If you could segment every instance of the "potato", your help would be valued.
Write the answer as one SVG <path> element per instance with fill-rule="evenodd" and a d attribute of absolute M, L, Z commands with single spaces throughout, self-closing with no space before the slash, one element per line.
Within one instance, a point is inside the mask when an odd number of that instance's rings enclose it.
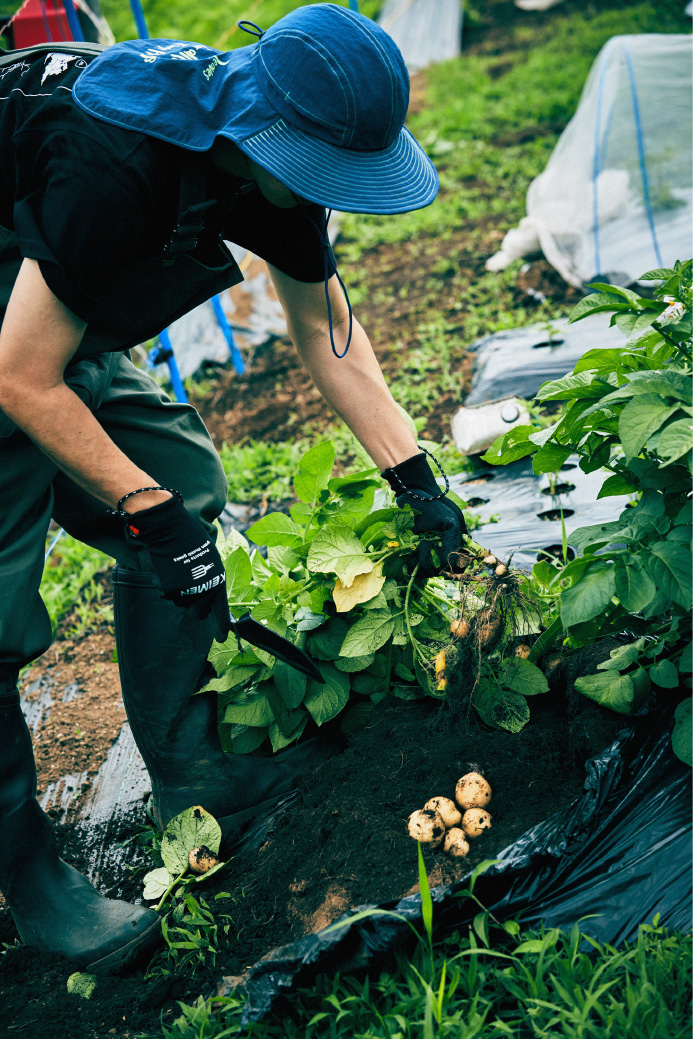
<path fill-rule="evenodd" d="M 476 626 L 480 645 L 483 647 L 493 642 L 499 634 L 501 626 L 501 618 L 489 610 L 482 610 L 476 616 Z"/>
<path fill-rule="evenodd" d="M 483 558 L 483 563 L 488 566 L 492 567 L 496 567 L 498 565 L 498 561 L 494 554 L 489 554 Z"/>
<path fill-rule="evenodd" d="M 220 863 L 214 854 L 208 847 L 204 845 L 191 850 L 188 857 L 189 866 L 194 873 L 202 874 L 207 872 Z"/>
<path fill-rule="evenodd" d="M 492 795 L 491 787 L 487 781 L 480 773 L 470 772 L 459 779 L 456 787 L 455 796 L 458 805 L 463 809 L 474 808 L 484 808 L 490 800 Z"/>
<path fill-rule="evenodd" d="M 461 618 L 452 621 L 450 625 L 450 631 L 453 636 L 460 638 L 466 638 L 470 630 L 469 622 Z"/>
<path fill-rule="evenodd" d="M 504 564 L 499 564 L 495 569 L 495 575 L 498 577 L 502 577 L 508 574 L 508 567 Z"/>
<path fill-rule="evenodd" d="M 419 842 L 437 845 L 443 839 L 445 832 L 445 825 L 442 818 L 437 810 L 424 809 L 412 812 L 407 821 L 407 829 L 410 836 Z"/>
<path fill-rule="evenodd" d="M 436 796 L 428 800 L 424 806 L 424 811 L 428 810 L 437 811 L 441 817 L 445 826 L 450 827 L 456 826 L 460 823 L 462 816 L 453 800 L 442 796 Z"/>
<path fill-rule="evenodd" d="M 515 656 L 525 659 L 527 659 L 531 652 L 531 647 L 525 644 L 521 644 L 515 647 Z"/>
<path fill-rule="evenodd" d="M 444 845 L 444 851 L 452 857 L 457 858 L 465 858 L 469 852 L 469 845 L 466 839 L 464 831 L 456 827 L 452 827 L 448 832 L 445 838 Z"/>
<path fill-rule="evenodd" d="M 475 838 L 481 835 L 485 829 L 491 828 L 491 817 L 489 813 L 483 809 L 479 808 L 471 808 L 466 810 L 462 818 L 462 828 L 468 838 Z"/>

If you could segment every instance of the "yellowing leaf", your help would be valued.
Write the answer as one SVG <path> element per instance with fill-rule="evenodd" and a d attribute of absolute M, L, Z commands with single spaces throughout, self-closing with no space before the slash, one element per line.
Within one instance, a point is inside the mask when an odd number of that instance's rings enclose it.
<path fill-rule="evenodd" d="M 376 596 L 381 590 L 385 582 L 385 578 L 380 567 L 377 567 L 369 573 L 357 575 L 353 580 L 350 586 L 345 585 L 339 577 L 336 582 L 333 593 L 333 597 L 337 612 L 348 612 L 359 604 L 367 602 Z"/>

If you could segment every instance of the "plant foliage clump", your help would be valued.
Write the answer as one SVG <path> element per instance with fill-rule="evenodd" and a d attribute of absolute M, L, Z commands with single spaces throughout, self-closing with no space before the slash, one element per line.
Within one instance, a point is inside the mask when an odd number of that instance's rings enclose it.
<path fill-rule="evenodd" d="M 551 600 L 549 634 L 567 634 L 569 647 L 581 647 L 609 633 L 630 632 L 630 640 L 598 666 L 597 673 L 577 679 L 576 686 L 584 695 L 622 714 L 632 714 L 642 706 L 653 686 L 661 690 L 677 690 L 691 681 L 691 622 L 693 557 L 691 551 L 692 350 L 691 338 L 692 262 L 644 273 L 642 280 L 661 283 L 650 300 L 629 289 L 600 284 L 573 309 L 572 322 L 598 312 L 611 312 L 611 321 L 628 337 L 622 349 L 592 349 L 581 358 L 572 373 L 540 387 L 539 402 L 565 402 L 557 421 L 542 431 L 530 425 L 518 426 L 498 439 L 483 458 L 493 464 L 505 464 L 532 454 L 534 473 L 553 473 L 575 453 L 584 472 L 608 471 L 598 497 L 632 495 L 632 499 L 614 522 L 577 528 L 567 539 L 580 553 L 564 565 L 541 561 L 534 566 L 534 579 Z M 691 764 L 691 699 L 677 706 L 673 748 L 681 758 Z"/>

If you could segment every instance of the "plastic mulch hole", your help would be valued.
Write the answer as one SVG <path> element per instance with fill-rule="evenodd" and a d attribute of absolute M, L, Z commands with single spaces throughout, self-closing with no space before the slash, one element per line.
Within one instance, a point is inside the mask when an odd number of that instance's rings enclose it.
<path fill-rule="evenodd" d="M 565 341 L 563 338 L 556 338 L 552 339 L 533 344 L 533 349 L 537 349 L 549 347 L 557 347 L 563 345 Z"/>
<path fill-rule="evenodd" d="M 478 497 L 466 498 L 467 506 L 471 508 L 476 508 L 488 503 L 490 499 Z"/>
<path fill-rule="evenodd" d="M 554 544 L 546 547 L 537 553 L 537 562 L 545 561 L 551 563 L 563 560 L 563 547 L 559 544 Z M 575 552 L 569 545 L 567 548 L 566 557 L 568 561 L 572 561 L 575 557 Z"/>
<path fill-rule="evenodd" d="M 575 484 L 567 482 L 557 484 L 552 487 L 547 487 L 542 489 L 541 492 L 544 495 L 556 496 L 562 494 L 567 494 L 575 490 Z M 568 514 L 568 510 L 563 510 L 565 516 Z"/>
<path fill-rule="evenodd" d="M 577 468 L 577 465 L 574 463 L 567 462 L 560 466 L 559 472 L 564 472 L 573 470 Z"/>
<path fill-rule="evenodd" d="M 554 508 L 538 513 L 538 518 L 548 522 L 560 520 L 562 515 L 565 520 L 566 519 L 574 514 L 574 510 L 563 508 Z"/>

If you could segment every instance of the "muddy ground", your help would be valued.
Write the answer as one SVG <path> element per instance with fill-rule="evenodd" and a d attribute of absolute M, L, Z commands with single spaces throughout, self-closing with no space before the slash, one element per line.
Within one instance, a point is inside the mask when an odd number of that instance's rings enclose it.
<path fill-rule="evenodd" d="M 224 976 L 239 976 L 271 948 L 283 945 L 329 924 L 351 906 L 392 900 L 417 889 L 416 846 L 406 833 L 405 819 L 434 794 L 452 796 L 457 778 L 475 765 L 486 774 L 493 789 L 491 830 L 473 843 L 468 858 L 454 862 L 439 852 L 425 852 L 431 884 L 443 884 L 460 878 L 481 860 L 492 857 L 527 829 L 570 802 L 581 790 L 584 772 L 581 754 L 607 744 L 622 720 L 590 707 L 568 709 L 565 696 L 556 692 L 532 699 L 532 723 L 517 736 L 487 729 L 475 720 L 451 725 L 435 704 L 385 700 L 339 753 L 304 780 L 296 802 L 279 818 L 259 846 L 240 854 L 198 891 L 231 926 L 221 939 L 215 963 L 146 980 L 141 972 L 122 979 L 101 979 L 90 1001 L 67 995 L 66 982 L 74 967 L 13 943 L 16 935 L 7 909 L 0 906 L 0 941 L 10 947 L 0 959 L 0 1036 L 69 1036 L 73 1039 L 131 1039 L 142 1031 L 156 1032 L 161 1013 L 166 1021 L 177 1014 L 176 999 L 194 1000 L 200 992 L 211 994 Z M 123 718 L 110 636 L 96 632 L 52 662 L 80 693 L 67 704 L 55 704 L 36 741 L 40 790 L 57 778 L 57 768 L 73 774 L 99 759 L 120 730 Z M 101 873 L 102 885 L 111 897 L 141 898 L 143 870 L 157 864 L 146 856 L 136 838 L 147 822 L 143 802 L 123 830 L 108 839 L 127 842 L 119 865 Z M 55 812 L 60 852 L 80 869 L 88 869 L 91 850 L 81 829 Z M 79 735 L 99 717 L 89 744 Z M 81 807 L 79 797 L 72 806 L 72 816 Z M 87 796 L 90 775 L 83 782 Z"/>

